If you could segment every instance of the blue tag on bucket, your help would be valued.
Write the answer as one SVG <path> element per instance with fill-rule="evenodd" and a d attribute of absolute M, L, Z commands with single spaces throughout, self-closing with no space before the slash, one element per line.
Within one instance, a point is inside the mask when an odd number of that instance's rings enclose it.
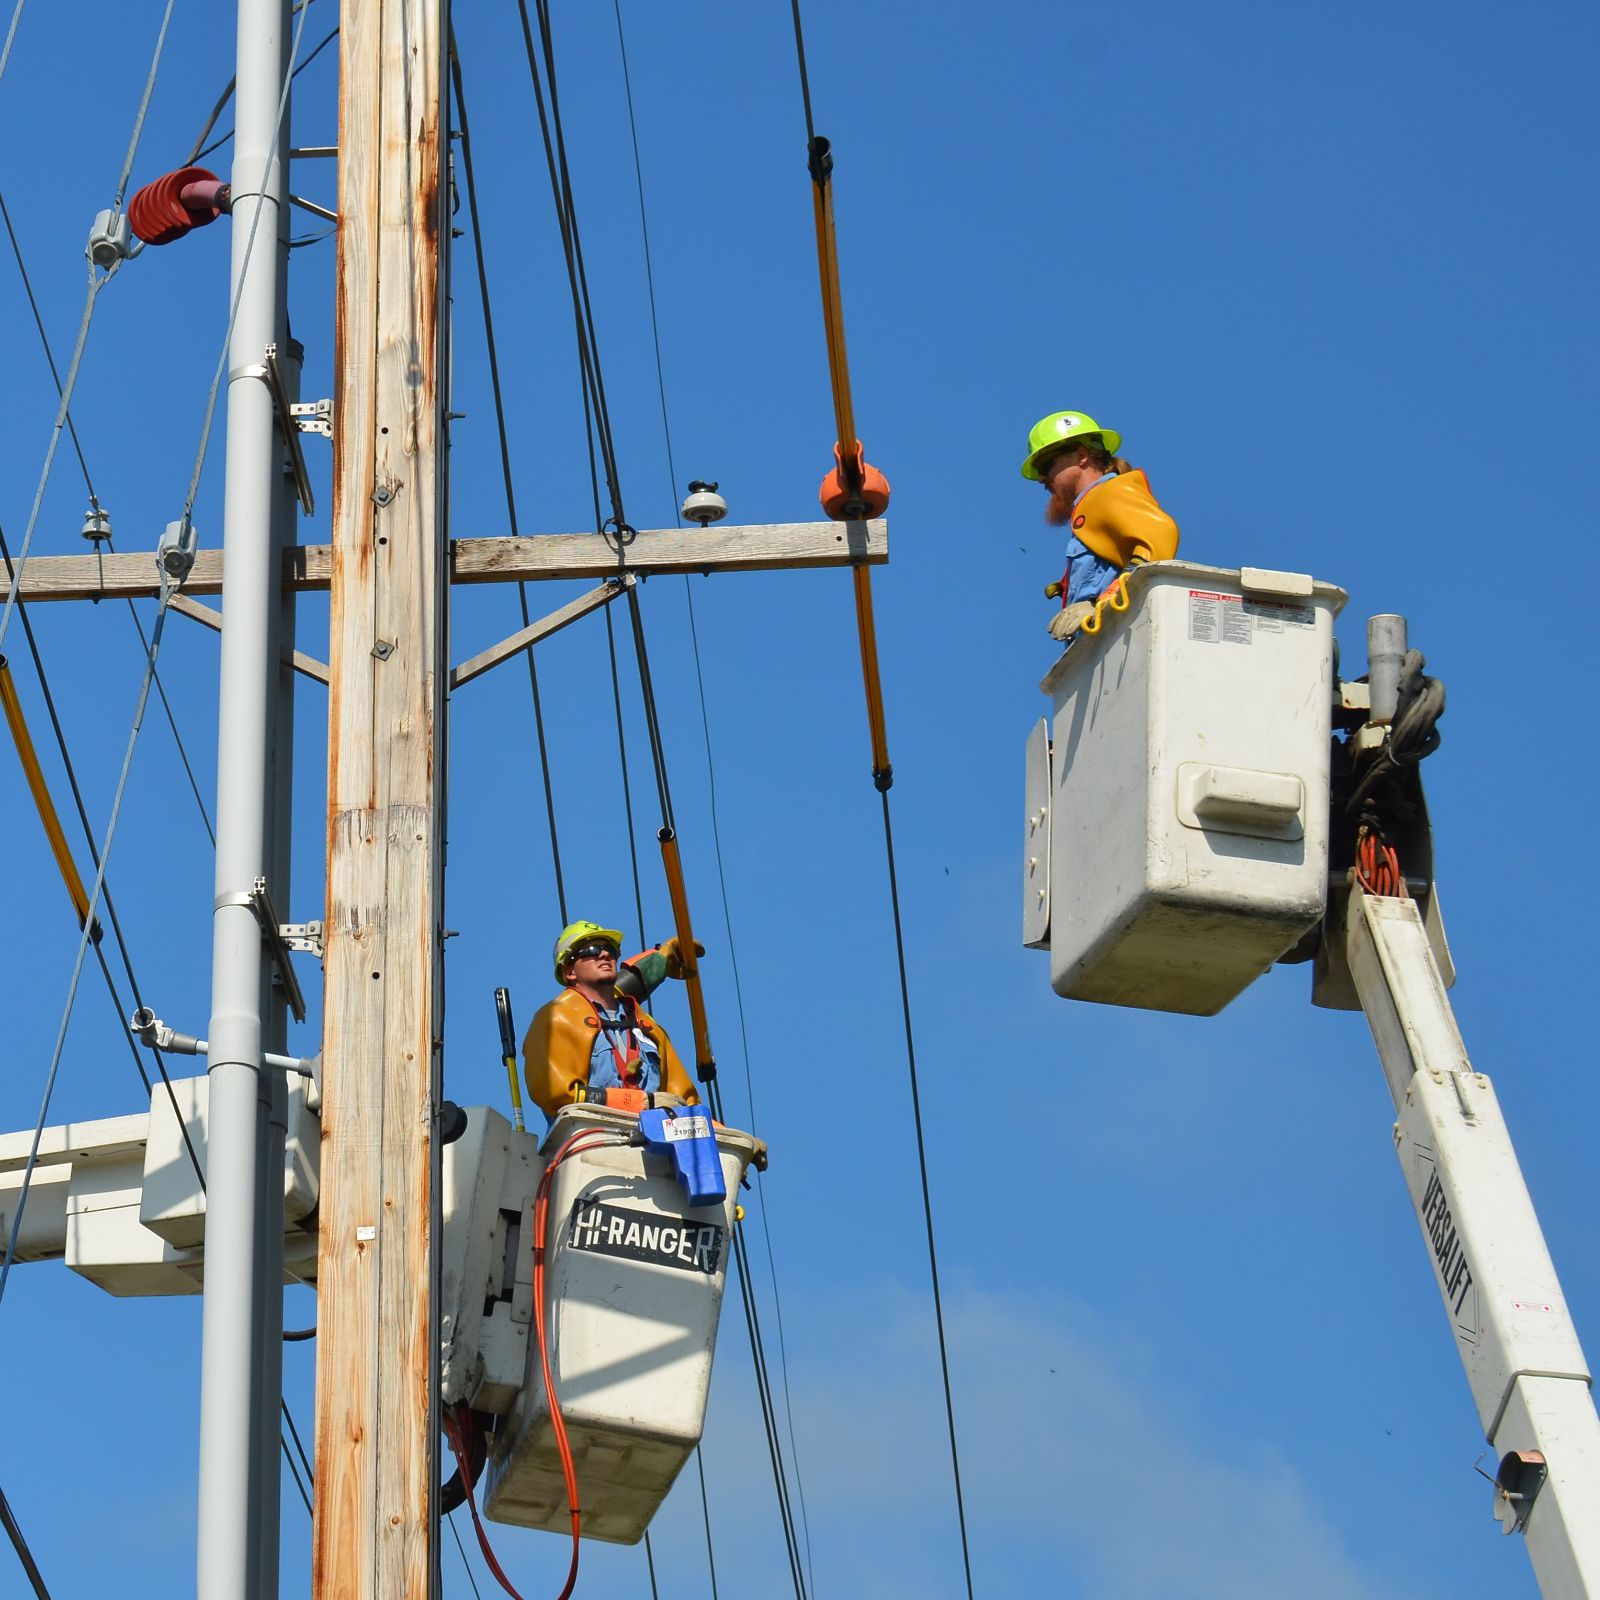
<path fill-rule="evenodd" d="M 726 1186 L 710 1115 L 698 1108 L 685 1108 L 675 1115 L 667 1110 L 648 1110 L 640 1113 L 639 1126 L 647 1148 L 669 1154 L 673 1159 L 675 1175 L 687 1190 L 690 1204 L 696 1207 L 726 1199 Z"/>

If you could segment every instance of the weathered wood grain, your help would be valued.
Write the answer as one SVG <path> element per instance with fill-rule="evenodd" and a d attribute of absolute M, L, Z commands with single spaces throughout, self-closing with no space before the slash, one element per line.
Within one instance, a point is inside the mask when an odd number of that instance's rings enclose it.
<path fill-rule="evenodd" d="M 450 675 L 450 688 L 455 690 L 584 616 L 626 593 L 634 580 L 630 578 L 621 583 L 607 582 L 521 629 L 453 669 Z"/>
<path fill-rule="evenodd" d="M 440 0 L 347 0 L 342 9 L 335 487 L 330 562 L 330 712 L 322 1181 L 320 1198 L 316 1498 L 312 1588 L 317 1600 L 422 1600 L 430 1594 L 430 1500 L 438 1480 L 428 1381 L 437 1335 L 430 1297 L 432 1114 L 438 1093 L 441 976 L 441 799 L 448 584 L 439 459 L 443 210 L 440 116 L 444 63 Z"/>
<path fill-rule="evenodd" d="M 887 522 L 879 519 L 868 523 L 809 522 L 805 523 L 640 530 L 626 547 L 626 570 L 640 575 L 876 565 L 888 562 Z M 619 570 L 615 545 L 599 535 L 566 533 L 519 538 L 479 537 L 452 541 L 449 574 L 453 583 L 483 583 L 612 576 Z M 19 595 L 23 603 L 150 596 L 159 591 L 154 553 L 31 557 L 25 565 Z M 285 551 L 284 584 L 300 592 L 329 589 L 335 560 L 332 546 L 298 546 Z M 200 550 L 183 591 L 190 596 L 221 593 L 223 569 L 221 550 Z"/>

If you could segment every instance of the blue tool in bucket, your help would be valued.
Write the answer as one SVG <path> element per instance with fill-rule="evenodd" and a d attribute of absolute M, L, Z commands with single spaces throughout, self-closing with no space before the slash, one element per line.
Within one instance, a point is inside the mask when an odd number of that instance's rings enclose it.
<path fill-rule="evenodd" d="M 726 1199 L 726 1185 L 710 1114 L 699 1108 L 692 1107 L 673 1112 L 666 1109 L 645 1110 L 639 1117 L 640 1132 L 648 1149 L 669 1154 L 673 1159 L 675 1176 L 685 1186 L 691 1206 L 703 1206 Z"/>

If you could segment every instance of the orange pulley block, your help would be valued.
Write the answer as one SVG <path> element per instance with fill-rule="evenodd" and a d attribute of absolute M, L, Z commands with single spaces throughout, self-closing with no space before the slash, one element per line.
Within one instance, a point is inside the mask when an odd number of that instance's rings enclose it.
<path fill-rule="evenodd" d="M 823 479 L 819 493 L 819 501 L 826 515 L 834 521 L 881 517 L 889 504 L 891 488 L 883 473 L 866 462 L 861 441 L 855 440 L 848 468 L 839 443 L 834 448 L 836 467 Z"/>

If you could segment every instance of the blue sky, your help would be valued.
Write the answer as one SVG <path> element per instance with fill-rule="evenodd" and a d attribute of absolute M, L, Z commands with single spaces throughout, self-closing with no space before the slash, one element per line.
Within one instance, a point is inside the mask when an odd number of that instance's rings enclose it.
<path fill-rule="evenodd" d="M 1016 468 L 1036 416 L 1080 406 L 1121 430 L 1200 562 L 1306 570 L 1349 590 L 1344 659 L 1359 663 L 1364 616 L 1400 610 L 1451 697 L 1427 780 L 1464 1037 L 1498 1090 L 1581 1336 L 1600 1339 L 1590 943 L 1584 692 L 1593 661 L 1595 13 L 1577 5 L 1124 6 L 1102 18 L 1014 6 L 810 4 L 805 7 L 818 129 L 831 137 L 859 430 L 894 485 L 890 566 L 875 577 L 918 1049 L 975 1575 L 982 1595 L 1502 1597 L 1536 1593 L 1519 1541 L 1500 1538 L 1473 1463 L 1484 1448 L 1390 1147 L 1391 1105 L 1362 1019 L 1310 1008 L 1306 968 L 1276 971 L 1215 1020 L 1104 1010 L 1054 998 L 1042 956 L 1017 945 L 1023 739 L 1037 717 L 1059 540 Z M 957 1595 L 960 1582 L 876 799 L 872 790 L 847 576 L 732 575 L 692 583 L 748 1065 L 735 1004 L 682 579 L 644 590 L 672 782 L 731 1115 L 752 1119 L 774 1152 L 763 1194 L 783 1300 L 789 1384 L 817 1595 Z M 677 485 L 663 443 L 614 13 L 557 0 L 555 22 L 569 147 L 630 520 L 666 526 L 689 476 L 719 478 L 736 522 L 807 520 L 833 439 L 788 7 L 625 4 Z M 0 1478 L 55 1593 L 181 1594 L 192 1581 L 199 1301 L 113 1301 L 59 1267 L 14 1273 L 0 1315 L 11 1412 Z M 569 308 L 514 9 L 462 5 L 457 14 L 524 531 L 581 531 L 592 521 Z M 556 906 L 526 683 L 512 668 L 456 695 L 451 736 L 447 1085 L 461 1101 L 502 1099 L 491 990 L 510 984 L 520 1020 L 543 998 Z M 109 29 L 98 8 L 28 7 L 0 93 L 5 195 L 57 355 L 69 351 L 82 301 L 82 239 L 112 192 L 162 8 L 135 0 Z M 145 549 L 180 506 L 227 313 L 223 224 L 133 262 L 101 298 L 74 414 L 121 549 Z M 143 733 L 110 873 L 145 993 L 173 1025 L 201 1030 L 208 1007 L 211 856 L 169 732 L 154 715 Z M 541 653 L 572 912 L 634 925 L 602 628 L 595 619 Z M 0 1129 L 32 1126 L 78 938 L 14 761 L 0 756 L 8 912 L 0 932 L 9 1033 Z M 723 1591 L 780 1593 L 788 1583 L 742 1326 L 725 1322 L 704 1453 Z M 32 615 L 97 828 L 108 813 L 141 655 L 124 607 L 36 606 Z M 14 546 L 25 525 L 55 403 L 14 264 L 1 258 L 0 517 Z M 228 9 L 179 5 L 133 181 L 177 165 L 234 66 Z M 505 531 L 471 253 L 456 256 L 454 534 Z M 51 1121 L 139 1110 L 138 1083 L 92 972 L 76 1006 Z M 174 617 L 161 664 L 208 805 L 215 734 L 215 637 Z M 320 915 L 324 741 L 320 689 L 300 696 L 294 918 Z M 310 397 L 331 392 L 331 242 L 295 251 L 290 292 Z M 656 1523 L 661 1594 L 708 1594 L 698 1485 L 687 1480 Z M 51 477 L 35 549 L 78 552 L 84 485 L 64 453 Z M 561 1540 L 507 1528 L 495 1544 L 525 1594 L 560 1586 Z M 513 593 L 458 592 L 454 652 L 471 654 L 516 626 Z M 299 80 L 295 142 L 334 142 L 334 51 Z M 583 1594 L 646 1594 L 641 1550 L 591 1548 Z M 284 1594 L 305 1592 L 310 1526 L 290 1489 L 284 1507 Z M 637 696 L 626 682 L 641 856 L 655 827 Z M 196 513 L 203 543 L 221 544 L 221 431 Z M 287 1351 L 290 1403 L 309 1428 L 313 1353 Z M 5 640 L 40 740 L 48 731 L 22 639 Z M 300 647 L 324 655 L 326 602 L 301 604 Z M 328 459 L 311 443 L 320 510 L 301 538 L 325 541 Z M 669 931 L 663 884 L 644 883 L 649 937 Z M 299 192 L 333 203 L 331 167 L 296 171 Z M 306 42 L 334 26 L 332 0 L 315 0 Z M 445 1594 L 472 1593 L 450 1541 Z"/>

